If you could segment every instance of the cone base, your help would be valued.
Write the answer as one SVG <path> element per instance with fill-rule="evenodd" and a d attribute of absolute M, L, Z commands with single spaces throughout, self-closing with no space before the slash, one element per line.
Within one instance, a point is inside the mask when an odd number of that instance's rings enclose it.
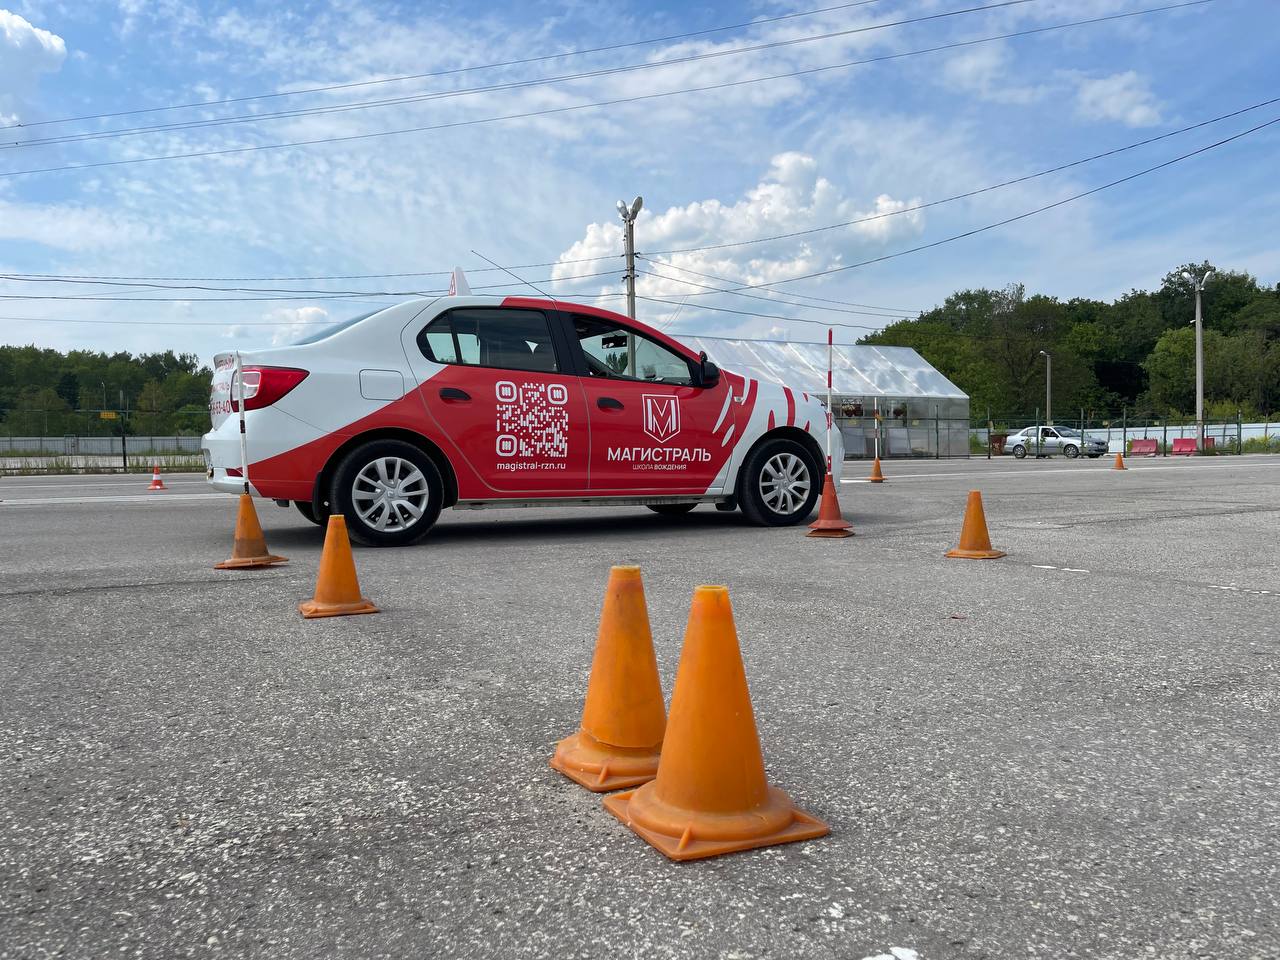
<path fill-rule="evenodd" d="M 616 747 L 603 743 L 584 731 L 580 731 L 559 742 L 549 762 L 551 767 L 590 791 L 599 793 L 639 786 L 655 778 L 660 758 L 660 743 L 651 749 Z"/>
<path fill-rule="evenodd" d="M 788 821 L 782 826 L 749 836 L 698 839 L 698 815 L 692 814 L 681 836 L 674 836 L 642 825 L 633 821 L 630 814 L 631 802 L 637 791 L 627 791 L 604 798 L 603 803 L 606 810 L 644 840 L 671 860 L 684 861 L 701 859 L 768 846 L 813 839 L 827 835 L 831 828 L 825 823 L 792 807 L 789 798 L 780 790 L 770 788 L 771 799 L 776 803 L 784 803 L 790 808 Z"/>
<path fill-rule="evenodd" d="M 329 603 L 313 600 L 303 602 L 298 605 L 299 612 L 307 619 L 376 613 L 380 610 L 365 597 L 357 601 L 337 603 Z"/>
<path fill-rule="evenodd" d="M 995 559 L 1007 556 L 1005 552 L 993 549 L 989 550 L 979 550 L 955 548 L 946 552 L 945 556 L 949 558 L 980 559 Z"/>
<path fill-rule="evenodd" d="M 287 562 L 287 558 L 264 553 L 260 555 L 247 557 L 233 557 L 214 565 L 214 569 L 249 569 L 266 567 L 277 564 Z"/>
<path fill-rule="evenodd" d="M 873 483 L 885 483 L 885 478 L 881 477 L 869 477 L 866 482 Z"/>
<path fill-rule="evenodd" d="M 148 488 L 149 491 L 161 491 L 169 489 L 162 483 L 157 484 L 155 483 L 151 483 Z"/>
<path fill-rule="evenodd" d="M 806 535 L 807 537 L 824 538 L 843 538 L 852 537 L 855 535 L 847 523 L 843 526 L 817 527 L 813 527 Z"/>

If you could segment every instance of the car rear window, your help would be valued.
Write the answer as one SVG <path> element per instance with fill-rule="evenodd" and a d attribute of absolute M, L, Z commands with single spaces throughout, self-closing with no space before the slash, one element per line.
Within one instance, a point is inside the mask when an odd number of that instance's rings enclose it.
<path fill-rule="evenodd" d="M 315 343 L 328 338 L 342 331 L 347 329 L 379 312 L 385 308 L 375 310 L 332 324 L 304 337 L 294 341 L 292 345 L 305 345 Z"/>

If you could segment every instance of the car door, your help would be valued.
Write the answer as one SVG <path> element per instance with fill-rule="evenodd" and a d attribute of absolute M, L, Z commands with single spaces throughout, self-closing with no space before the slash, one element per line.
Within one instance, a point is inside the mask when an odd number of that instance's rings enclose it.
<path fill-rule="evenodd" d="M 1061 453 L 1061 441 L 1056 431 L 1052 428 L 1045 427 L 1041 431 L 1041 449 L 1040 453 L 1045 456 Z"/>
<path fill-rule="evenodd" d="M 538 309 L 491 306 L 459 306 L 425 320 L 416 320 L 404 328 L 401 340 L 427 410 L 452 448 L 447 452 L 458 473 L 460 498 L 580 495 L 587 489 L 589 433 L 586 399 L 579 379 L 568 367 L 564 339 L 553 333 L 553 318 Z"/>
<path fill-rule="evenodd" d="M 716 478 L 725 458 L 721 442 L 713 434 L 719 413 L 727 407 L 728 377 L 722 377 L 711 387 L 695 386 L 695 361 L 633 327 L 611 319 L 574 314 L 565 326 L 578 349 L 591 426 L 590 487 L 593 494 L 612 496 L 631 494 L 672 495 L 684 493 L 702 495 Z"/>

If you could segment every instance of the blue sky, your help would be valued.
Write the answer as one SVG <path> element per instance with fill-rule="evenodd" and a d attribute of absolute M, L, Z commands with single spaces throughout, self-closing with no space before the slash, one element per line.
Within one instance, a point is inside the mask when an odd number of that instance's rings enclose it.
<path fill-rule="evenodd" d="M 880 0 L 728 31 L 586 55 L 232 104 L 49 124 L 42 121 L 290 91 L 492 64 L 837 7 L 837 0 L 697 5 L 592 3 L 491 4 L 79 2 L 0 0 L 0 121 L 9 142 L 339 105 L 512 83 L 523 86 L 416 102 L 63 143 L 0 148 L 0 273 L 98 277 L 281 278 L 468 270 L 473 286 L 510 281 L 509 292 L 532 292 L 487 267 L 472 249 L 502 264 L 557 264 L 516 271 L 545 290 L 621 308 L 620 232 L 614 201 L 644 194 L 636 241 L 641 253 L 734 243 L 887 213 L 892 216 L 789 240 L 655 256 L 671 266 L 642 265 L 640 316 L 675 332 L 823 339 L 822 326 L 715 311 L 710 307 L 871 326 L 939 302 L 954 289 L 1022 282 L 1038 293 L 1112 298 L 1134 287 L 1153 288 L 1173 266 L 1201 258 L 1280 282 L 1280 124 L 1154 174 L 998 230 L 890 261 L 749 292 L 758 300 L 694 287 L 773 283 L 879 257 L 1020 214 L 1280 117 L 1280 104 L 1044 178 L 923 210 L 896 212 L 1152 137 L 1280 95 L 1276 0 L 1230 0 L 785 79 L 500 122 L 473 121 L 781 74 L 1162 5 L 1160 0 L 1039 0 L 885 29 L 849 30 L 988 4 L 996 0 Z M 240 286 L 280 292 L 218 293 L 202 290 L 0 280 L 0 342 L 97 349 L 214 351 L 287 340 L 312 324 L 370 309 L 314 292 L 430 290 L 448 281 L 426 276 L 354 280 L 153 280 L 173 286 Z M 461 127 L 314 146 L 23 175 L 17 172 L 456 123 Z M 684 62 L 549 85 L 531 80 L 692 57 Z M 735 55 L 736 47 L 804 40 Z M 231 296 L 291 299 L 206 302 Z"/>

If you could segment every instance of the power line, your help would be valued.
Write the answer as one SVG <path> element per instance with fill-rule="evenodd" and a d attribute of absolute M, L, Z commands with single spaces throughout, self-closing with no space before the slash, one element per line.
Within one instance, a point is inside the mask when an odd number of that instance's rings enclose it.
<path fill-rule="evenodd" d="M 741 293 L 651 271 L 636 271 L 643 275 L 699 288 L 714 293 L 731 293 L 737 296 L 768 302 L 779 303 L 836 313 L 893 319 L 897 319 L 902 313 L 882 313 L 831 306 L 827 307 L 811 305 L 794 300 L 779 298 L 773 298 Z M 729 280 L 725 282 L 733 283 L 735 281 Z"/>
<path fill-rule="evenodd" d="M 1022 220 L 1150 174 L 1182 161 L 1240 139 L 1280 122 L 1280 116 L 1228 137 L 1171 159 L 1101 185 L 1017 215 L 935 241 L 855 263 L 779 280 L 755 284 L 741 284 L 733 290 L 751 290 L 766 289 L 783 284 L 827 276 L 894 259 L 963 239 Z"/>
<path fill-rule="evenodd" d="M 400 129 L 270 144 L 260 144 L 201 151 L 0 172 L 0 178 L 82 170 L 184 159 L 190 159 L 347 142 L 562 114 L 575 111 L 657 100 L 673 96 L 731 88 L 804 76 L 873 63 L 883 62 L 1003 40 L 1213 3 L 1218 0 L 1186 0 L 1178 3 L 1035 28 L 966 41 L 959 41 L 922 49 L 770 75 L 647 94 L 483 118 L 476 118 Z"/>
<path fill-rule="evenodd" d="M 3 124 L 0 129 L 24 128 L 111 118 L 183 109 L 203 108 L 340 90 L 448 76 L 461 73 L 525 65 L 634 47 L 668 42 L 795 19 L 877 3 L 882 0 L 858 0 L 851 2 L 800 12 L 786 14 L 667 36 L 478 65 L 473 65 L 425 73 L 351 82 L 216 100 L 186 103 L 21 123 Z"/>
<path fill-rule="evenodd" d="M 918 204 L 901 209 L 793 232 L 727 243 L 654 251 L 652 255 L 661 256 L 683 253 L 712 251 L 794 238 L 894 217 L 987 193 L 999 189 L 1033 180 L 1098 160 L 1103 159 L 1176 136 L 1280 102 L 1280 97 L 1275 97 L 1162 134 L 1059 165 L 1031 174 L 939 199 Z"/>
<path fill-rule="evenodd" d="M 268 113 L 243 114 L 229 117 L 192 120 L 113 130 L 78 133 L 0 144 L 0 151 L 47 145 L 59 145 L 143 135 L 150 133 L 192 130 L 271 120 L 323 115 L 414 103 L 451 99 L 492 92 L 512 90 L 591 79 L 729 57 L 849 36 L 1036 2 L 1040 0 L 1000 0 L 996 3 L 807 36 L 778 40 L 654 61 L 648 61 L 549 77 L 512 81 L 460 89 L 414 94 L 390 98 L 306 107 Z"/>

